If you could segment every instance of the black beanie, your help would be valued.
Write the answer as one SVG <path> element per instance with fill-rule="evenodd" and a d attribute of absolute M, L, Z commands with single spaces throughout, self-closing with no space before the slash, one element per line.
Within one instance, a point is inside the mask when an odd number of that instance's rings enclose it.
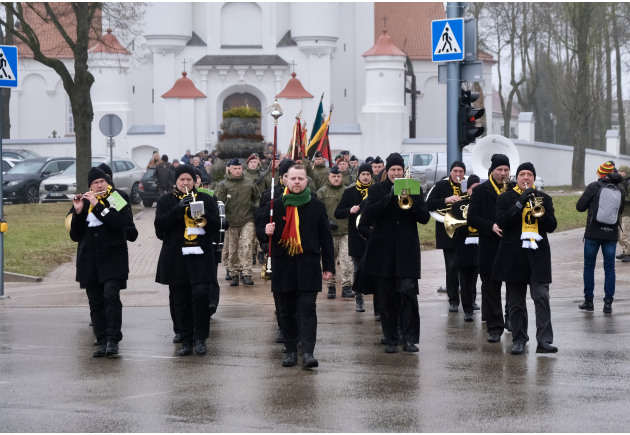
<path fill-rule="evenodd" d="M 532 163 L 528 162 L 524 162 L 526 163 L 523 163 L 517 168 L 516 175 L 518 177 L 519 172 L 523 170 L 528 170 L 532 172 L 534 177 L 536 177 L 536 172 L 534 167 Z"/>
<path fill-rule="evenodd" d="M 363 163 L 359 166 L 358 175 L 359 175 L 364 172 L 368 172 L 372 175 L 373 174 L 373 170 L 372 169 L 371 164 L 367 163 Z"/>
<path fill-rule="evenodd" d="M 389 171 L 389 169 L 393 166 L 401 166 L 405 170 L 405 166 L 403 157 L 398 153 L 392 153 L 387 157 L 386 162 L 386 170 Z M 375 162 L 376 164 L 379 158 L 378 156 L 376 160 L 375 158 Z"/>
<path fill-rule="evenodd" d="M 109 176 L 109 180 L 113 178 L 113 173 L 111 167 L 104 163 L 102 163 L 97 167 L 105 172 L 105 174 Z"/>
<path fill-rule="evenodd" d="M 467 188 L 468 188 L 474 184 L 479 183 L 480 183 L 480 177 L 474 174 L 473 174 L 469 176 L 467 180 Z"/>
<path fill-rule="evenodd" d="M 182 174 L 189 174 L 193 180 L 194 181 L 196 181 L 196 175 L 195 171 L 192 166 L 186 165 L 180 165 L 176 168 L 175 173 L 175 179 L 174 181 L 176 182 Z"/>
<path fill-rule="evenodd" d="M 341 172 L 338 167 L 338 166 L 334 165 L 330 170 L 330 174 L 334 174 L 336 175 L 341 174 Z"/>
<path fill-rule="evenodd" d="M 509 159 L 506 155 L 502 154 L 494 154 L 491 159 L 491 165 L 488 172 L 489 174 L 495 169 L 500 166 L 506 166 L 510 167 L 510 164 Z"/>
<path fill-rule="evenodd" d="M 238 158 L 233 158 L 230 162 L 229 166 L 241 166 L 241 164 Z"/>
<path fill-rule="evenodd" d="M 280 163 L 278 168 L 279 172 L 279 176 L 281 177 L 288 172 L 288 170 L 297 163 L 294 160 L 290 159 L 286 158 L 288 159 L 285 159 Z"/>
<path fill-rule="evenodd" d="M 99 179 L 103 179 L 107 180 L 107 176 L 105 172 L 101 169 L 100 168 L 92 167 L 89 172 L 88 175 L 88 186 L 92 186 L 91 185 L 95 180 Z"/>
<path fill-rule="evenodd" d="M 460 161 L 455 161 L 451 164 L 450 168 L 450 172 L 451 171 L 456 167 L 462 168 L 466 173 L 466 167 L 464 163 Z"/>

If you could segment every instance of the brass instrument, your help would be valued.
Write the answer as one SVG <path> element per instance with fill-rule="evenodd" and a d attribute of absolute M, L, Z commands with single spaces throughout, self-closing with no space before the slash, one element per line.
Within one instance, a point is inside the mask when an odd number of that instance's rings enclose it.
<path fill-rule="evenodd" d="M 203 211 L 199 212 L 194 212 L 191 206 L 191 217 L 193 218 L 195 225 L 196 228 L 202 228 L 206 226 L 207 222 L 207 221 L 203 216 Z M 186 194 L 191 196 L 194 202 L 195 198 L 194 195 L 192 191 L 190 193 L 187 188 L 188 187 L 185 187 L 186 191 Z"/>
<path fill-rule="evenodd" d="M 438 213 L 438 214 L 442 216 L 446 216 L 451 210 L 452 206 L 455 203 L 450 203 L 443 209 L 438 209 L 434 211 Z M 470 199 L 470 197 L 467 193 L 466 195 L 460 197 L 460 200 L 456 202 Z"/>
<path fill-rule="evenodd" d="M 401 193 L 398 197 L 398 202 L 400 209 L 407 210 L 411 208 L 413 204 L 413 201 L 409 194 L 409 190 L 403 189 Z M 406 167 L 408 168 L 404 171 L 403 178 L 410 178 L 410 167 Z"/>
<path fill-rule="evenodd" d="M 545 213 L 545 209 L 543 205 L 543 197 L 537 197 L 532 193 L 530 196 L 529 205 L 531 209 L 531 213 L 534 217 L 538 218 L 542 217 Z M 527 182 L 525 186 L 527 190 Z"/>
<path fill-rule="evenodd" d="M 451 206 L 448 210 L 444 217 L 444 225 L 447 235 L 452 239 L 457 229 L 463 226 L 467 225 L 467 217 L 469 205 L 469 195 L 464 195 L 461 200 L 449 205 Z"/>

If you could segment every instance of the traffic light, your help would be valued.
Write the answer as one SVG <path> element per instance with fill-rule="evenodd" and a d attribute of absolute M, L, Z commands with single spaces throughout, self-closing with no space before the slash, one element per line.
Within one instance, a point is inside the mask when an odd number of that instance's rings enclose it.
<path fill-rule="evenodd" d="M 460 98 L 459 120 L 460 128 L 460 147 L 463 147 L 475 141 L 477 137 L 481 136 L 485 131 L 485 127 L 478 127 L 475 122 L 485 115 L 485 108 L 473 108 L 472 105 L 479 97 L 479 93 L 462 90 Z"/>

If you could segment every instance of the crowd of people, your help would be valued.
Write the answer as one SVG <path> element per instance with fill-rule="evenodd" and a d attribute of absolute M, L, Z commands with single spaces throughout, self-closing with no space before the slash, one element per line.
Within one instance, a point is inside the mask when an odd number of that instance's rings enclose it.
<path fill-rule="evenodd" d="M 318 367 L 314 354 L 317 328 L 316 298 L 326 281 L 328 299 L 336 299 L 339 286 L 342 298 L 355 300 L 354 311 L 365 313 L 364 295 L 373 295 L 373 315 L 381 323 L 386 354 L 397 352 L 399 343 L 406 352 L 419 352 L 420 322 L 418 301 L 421 260 L 418 224 L 428 225 L 431 211 L 467 209 L 466 222 L 452 234 L 443 223 L 436 221 L 436 247 L 443 250 L 449 311 L 458 313 L 461 300 L 465 322 L 473 321 L 474 312 L 480 310 L 491 343 L 499 343 L 505 330 L 512 333 L 512 354 L 523 354 L 528 340 L 527 286 L 535 305 L 537 353 L 555 353 L 549 296 L 552 267 L 548 235 L 558 227 L 552 198 L 535 187 L 536 167 L 527 161 L 513 171 L 507 155 L 493 154 L 487 174 L 466 176 L 466 166 L 460 160 L 452 163 L 449 176 L 436 184 L 426 201 L 423 192 L 410 195 L 404 207 L 394 189 L 395 180 L 404 177 L 406 163 L 400 154 L 392 153 L 385 159 L 368 157 L 363 163 L 345 150 L 328 163 L 319 151 L 311 158 L 291 159 L 281 154 L 267 153 L 223 161 L 211 153 L 200 150 L 169 163 L 167 155 L 154 154 L 151 163 L 161 195 L 156 205 L 155 234 L 163 242 L 156 273 L 156 282 L 169 286 L 169 300 L 175 343 L 182 343 L 178 355 L 206 354 L 210 319 L 219 306 L 218 264 L 223 261 L 230 286 L 254 285 L 253 267 L 258 260 L 264 272 L 269 269 L 278 327 L 276 342 L 284 344 L 283 366 L 296 366 L 300 352 L 303 367 Z M 128 276 L 127 242 L 138 237 L 127 195 L 114 187 L 110 168 L 104 164 L 88 173 L 89 193 L 75 196 L 69 216 L 70 237 L 78 243 L 77 280 L 87 292 L 97 347 L 94 357 L 116 355 L 121 337 L 122 309 L 120 290 L 125 289 Z M 630 215 L 623 205 L 630 200 L 628 167 L 619 172 L 611 161 L 598 168 L 599 181 L 590 184 L 575 206 L 579 212 L 588 211 L 584 248 L 584 302 L 579 308 L 593 311 L 595 258 L 601 246 L 604 255 L 605 283 L 604 312 L 611 313 L 615 284 L 615 250 L 621 226 L 630 226 Z M 217 177 L 213 182 L 210 169 L 213 164 L 226 166 Z M 623 241 L 622 262 L 630 257 L 630 243 Z M 481 308 L 476 304 L 478 275 L 481 279 Z M 501 288 L 506 283 L 505 314 Z"/>

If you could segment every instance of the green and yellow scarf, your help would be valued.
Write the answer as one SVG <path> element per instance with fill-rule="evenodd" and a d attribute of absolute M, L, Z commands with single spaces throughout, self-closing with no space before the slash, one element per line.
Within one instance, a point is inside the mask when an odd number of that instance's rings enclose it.
<path fill-rule="evenodd" d="M 182 243 L 182 255 L 202 255 L 204 252 L 198 243 L 198 236 L 206 233 L 203 228 L 197 228 L 195 225 L 195 221 L 192 217 L 190 210 L 190 206 L 187 205 L 184 216 L 185 226 L 186 226 Z M 184 198 L 187 194 L 176 189 L 172 192 L 176 198 L 180 200 Z M 195 202 L 198 194 L 196 187 L 191 190 Z"/>
<path fill-rule="evenodd" d="M 368 195 L 368 188 L 374 183 L 371 179 L 368 185 L 362 184 L 357 178 L 356 185 L 356 189 L 361 193 L 362 199 L 366 199 Z"/>
<path fill-rule="evenodd" d="M 300 223 L 298 209 L 307 203 L 311 201 L 311 190 L 307 186 L 304 191 L 299 194 L 290 193 L 288 188 L 286 188 L 282 197 L 283 204 L 286 210 L 285 217 L 286 223 L 280 240 L 277 244 L 284 246 L 290 256 L 292 256 L 303 253 L 299 225 Z"/>
<path fill-rule="evenodd" d="M 528 200 L 523 207 L 522 216 L 522 227 L 521 240 L 523 240 L 522 248 L 529 249 L 537 249 L 538 247 L 536 242 L 542 240 L 542 235 L 541 237 L 538 231 L 538 220 L 531 213 L 530 203 Z M 522 190 L 517 186 L 512 189 L 521 196 Z M 533 184 L 532 187 L 536 187 Z"/>

